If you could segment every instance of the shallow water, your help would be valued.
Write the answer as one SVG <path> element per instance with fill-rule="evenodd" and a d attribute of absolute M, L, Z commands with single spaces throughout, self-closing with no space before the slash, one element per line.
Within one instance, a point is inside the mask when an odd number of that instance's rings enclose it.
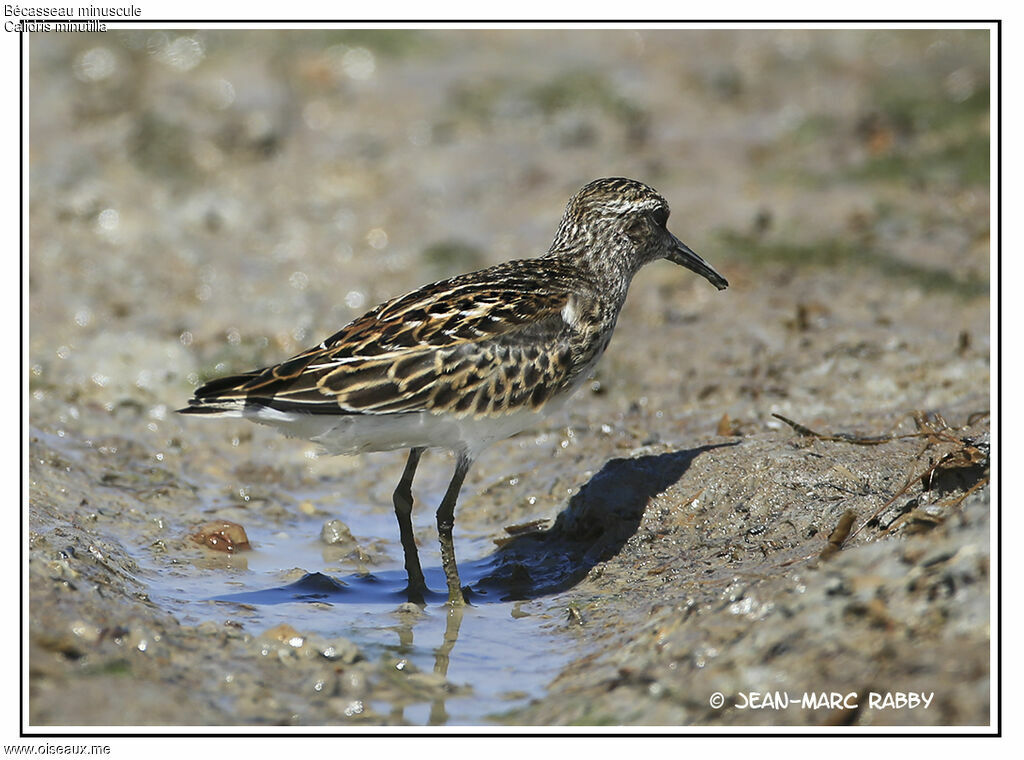
<path fill-rule="evenodd" d="M 399 541 L 386 540 L 387 553 L 396 565 L 361 574 L 347 573 L 330 560 L 330 547 L 318 540 L 323 517 L 304 516 L 295 520 L 285 532 L 257 527 L 247 531 L 253 550 L 212 558 L 218 568 L 201 567 L 215 553 L 205 549 L 200 564 L 179 564 L 171 574 L 162 555 L 141 553 L 135 558 L 148 577 L 150 599 L 186 624 L 228 620 L 256 636 L 285 623 L 305 636 L 312 634 L 331 639 L 342 637 L 355 643 L 366 660 L 389 659 L 400 669 L 410 663 L 420 671 L 443 675 L 456 690 L 447 701 L 434 700 L 397 707 L 384 703 L 371 703 L 376 711 L 419 725 L 488 723 L 488 718 L 542 696 L 549 681 L 569 661 L 567 650 L 554 646 L 552 636 L 542 628 L 549 618 L 536 603 L 501 601 L 495 593 L 475 592 L 465 610 L 453 612 L 446 606 L 445 580 L 438 550 L 422 546 L 420 553 L 428 586 L 434 591 L 424 609 L 407 605 L 404 591 L 406 580 Z M 471 538 L 457 541 L 462 582 L 472 588 L 493 566 L 487 556 L 490 541 Z M 353 507 L 346 511 L 346 522 L 355 536 L 387 536 L 398 531 L 392 515 Z M 297 567 L 306 573 L 291 583 L 280 583 L 281 577 L 298 575 Z"/>

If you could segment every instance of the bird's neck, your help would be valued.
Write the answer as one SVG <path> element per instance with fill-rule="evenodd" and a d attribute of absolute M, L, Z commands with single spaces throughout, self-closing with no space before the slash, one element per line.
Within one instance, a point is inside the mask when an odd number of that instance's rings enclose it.
<path fill-rule="evenodd" d="M 620 306 L 624 301 L 630 284 L 639 267 L 637 257 L 633 255 L 628 239 L 615 240 L 604 236 L 578 236 L 564 242 L 557 237 L 545 257 L 557 258 L 572 262 L 574 266 L 578 267 L 595 286 L 603 300 L 617 301 Z"/>

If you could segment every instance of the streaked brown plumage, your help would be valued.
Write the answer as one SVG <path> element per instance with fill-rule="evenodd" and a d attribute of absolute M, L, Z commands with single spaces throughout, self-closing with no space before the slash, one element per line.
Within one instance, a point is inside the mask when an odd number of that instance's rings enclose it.
<path fill-rule="evenodd" d="M 452 414 L 458 417 L 499 415 L 524 404 L 536 409 L 571 382 L 597 349 L 600 330 L 570 330 L 560 314 L 571 296 L 583 307 L 598 286 L 581 281 L 575 269 L 558 259 L 545 259 L 528 271 L 517 261 L 439 282 L 381 305 L 315 347 L 282 364 L 232 378 L 221 379 L 200 390 L 197 398 L 213 391 L 221 404 L 231 397 L 255 400 L 286 412 L 375 414 L 420 411 Z"/>
<path fill-rule="evenodd" d="M 278 365 L 210 382 L 198 389 L 183 413 L 246 417 L 279 427 L 287 434 L 310 438 L 336 454 L 410 447 L 410 457 L 394 498 L 405 552 L 410 598 L 421 602 L 426 589 L 411 529 L 411 482 L 422 451 L 431 445 L 453 449 L 458 457 L 457 469 L 437 515 L 450 603 L 461 603 L 462 597 L 451 538 L 455 500 L 470 464 L 488 444 L 527 427 L 560 405 L 580 385 L 608 345 L 633 275 L 646 263 L 663 257 L 694 270 L 723 290 L 727 281 L 666 229 L 668 205 L 653 189 L 633 180 L 614 178 L 592 182 L 571 198 L 549 252 L 541 258 L 513 261 L 438 282 L 381 304 L 318 345 Z"/>

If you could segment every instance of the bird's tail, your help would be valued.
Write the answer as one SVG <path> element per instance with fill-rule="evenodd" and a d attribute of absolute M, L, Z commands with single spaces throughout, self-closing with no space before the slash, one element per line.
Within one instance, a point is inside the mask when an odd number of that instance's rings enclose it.
<path fill-rule="evenodd" d="M 194 415 L 217 416 L 243 416 L 243 410 L 250 400 L 248 394 L 242 389 L 257 373 L 244 374 L 217 378 L 197 388 L 187 407 L 176 410 L 177 413 Z"/>

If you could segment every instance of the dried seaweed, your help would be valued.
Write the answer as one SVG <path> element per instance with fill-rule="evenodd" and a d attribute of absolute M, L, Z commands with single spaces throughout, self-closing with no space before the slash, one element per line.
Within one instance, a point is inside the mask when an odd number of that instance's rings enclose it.
<path fill-rule="evenodd" d="M 963 493 L 947 502 L 934 504 L 928 511 L 913 507 L 885 527 L 891 533 L 910 520 L 921 530 L 941 523 L 946 519 L 942 512 L 951 512 L 958 509 L 966 498 L 989 482 L 989 445 L 986 436 L 971 436 L 949 426 L 940 414 L 917 411 L 911 413 L 917 428 L 917 432 L 871 436 L 846 433 L 821 433 L 779 414 L 772 415 L 789 425 L 800 437 L 858 445 L 879 445 L 895 441 L 916 438 L 924 439 L 924 445 L 916 458 L 920 460 L 930 449 L 941 447 L 946 449 L 936 461 L 930 461 L 927 467 L 909 474 L 901 488 L 850 532 L 854 517 L 849 511 L 844 514 L 819 556 L 826 559 L 839 551 L 844 541 L 854 537 L 912 489 L 915 483 L 920 483 L 922 493 L 938 489 L 942 478 L 963 475 L 974 481 L 969 486 L 963 485 Z M 970 414 L 966 427 L 970 427 L 990 414 L 986 410 Z"/>

